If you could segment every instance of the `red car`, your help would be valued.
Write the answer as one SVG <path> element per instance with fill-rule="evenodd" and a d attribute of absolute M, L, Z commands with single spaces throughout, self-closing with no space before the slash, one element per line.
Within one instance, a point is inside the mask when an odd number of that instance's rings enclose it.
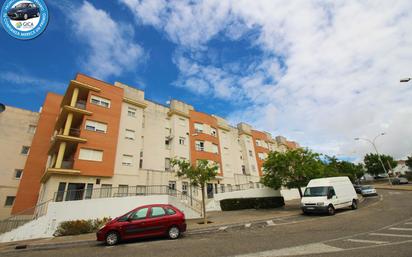
<path fill-rule="evenodd" d="M 185 214 L 172 205 L 162 204 L 154 204 L 139 207 L 122 216 L 115 218 L 109 222 L 96 233 L 97 237 L 97 241 L 105 241 L 107 245 L 114 245 L 123 240 L 138 238 L 167 235 L 171 239 L 177 239 L 180 235 L 182 233 L 186 231 Z"/>

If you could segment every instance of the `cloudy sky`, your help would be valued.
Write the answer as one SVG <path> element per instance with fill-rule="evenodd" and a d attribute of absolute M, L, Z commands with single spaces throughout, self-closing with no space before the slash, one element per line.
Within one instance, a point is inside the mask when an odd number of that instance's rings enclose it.
<path fill-rule="evenodd" d="M 0 71 L 0 101 L 14 106 L 35 110 L 41 105 L 46 91 L 63 93 L 68 81 L 80 72 L 111 82 L 118 81 L 144 89 L 148 98 L 163 103 L 174 98 L 191 103 L 198 110 L 219 115 L 228 119 L 233 124 L 243 120 L 259 129 L 284 136 L 316 151 L 357 161 L 373 149 L 367 142 L 355 141 L 354 137 L 373 138 L 381 132 L 387 133 L 376 140 L 380 152 L 402 158 L 412 153 L 412 83 L 399 83 L 400 78 L 412 76 L 412 2 L 408 0 L 400 1 L 308 1 L 211 0 L 207 1 L 120 0 L 116 1 L 49 1 L 47 3 L 51 15 L 48 27 L 41 37 L 25 42 L 15 40 L 0 30 Z"/>

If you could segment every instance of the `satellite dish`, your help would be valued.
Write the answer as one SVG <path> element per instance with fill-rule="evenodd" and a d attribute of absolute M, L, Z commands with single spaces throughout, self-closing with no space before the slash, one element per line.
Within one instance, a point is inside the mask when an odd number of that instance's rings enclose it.
<path fill-rule="evenodd" d="M 0 103 L 0 113 L 4 111 L 5 111 L 6 107 L 4 104 Z"/>

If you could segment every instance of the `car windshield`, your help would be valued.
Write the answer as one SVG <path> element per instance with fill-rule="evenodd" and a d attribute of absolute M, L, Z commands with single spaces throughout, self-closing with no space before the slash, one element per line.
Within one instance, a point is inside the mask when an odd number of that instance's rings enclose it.
<path fill-rule="evenodd" d="M 373 189 L 373 187 L 371 186 L 362 186 L 362 189 Z"/>
<path fill-rule="evenodd" d="M 17 7 L 14 8 L 25 8 L 29 7 L 30 4 L 28 3 L 21 3 L 15 6 Z"/>
<path fill-rule="evenodd" d="M 328 190 L 329 187 L 307 187 L 304 193 L 304 197 L 314 197 L 327 196 Z"/>

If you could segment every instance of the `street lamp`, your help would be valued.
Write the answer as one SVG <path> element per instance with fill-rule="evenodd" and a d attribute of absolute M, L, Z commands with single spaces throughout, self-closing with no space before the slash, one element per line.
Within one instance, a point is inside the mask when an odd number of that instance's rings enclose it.
<path fill-rule="evenodd" d="M 399 81 L 401 82 L 409 82 L 412 78 L 404 78 Z"/>
<path fill-rule="evenodd" d="M 371 143 L 375 151 L 378 156 L 378 158 L 385 172 L 388 176 L 389 183 L 392 187 L 392 184 L 388 171 L 387 171 L 381 158 L 377 148 L 375 144 L 376 139 L 380 136 L 382 136 L 386 134 L 384 133 L 380 133 L 372 140 L 365 138 L 360 138 L 358 137 L 353 139 L 359 141 L 359 140 L 363 140 L 368 142 Z"/>

